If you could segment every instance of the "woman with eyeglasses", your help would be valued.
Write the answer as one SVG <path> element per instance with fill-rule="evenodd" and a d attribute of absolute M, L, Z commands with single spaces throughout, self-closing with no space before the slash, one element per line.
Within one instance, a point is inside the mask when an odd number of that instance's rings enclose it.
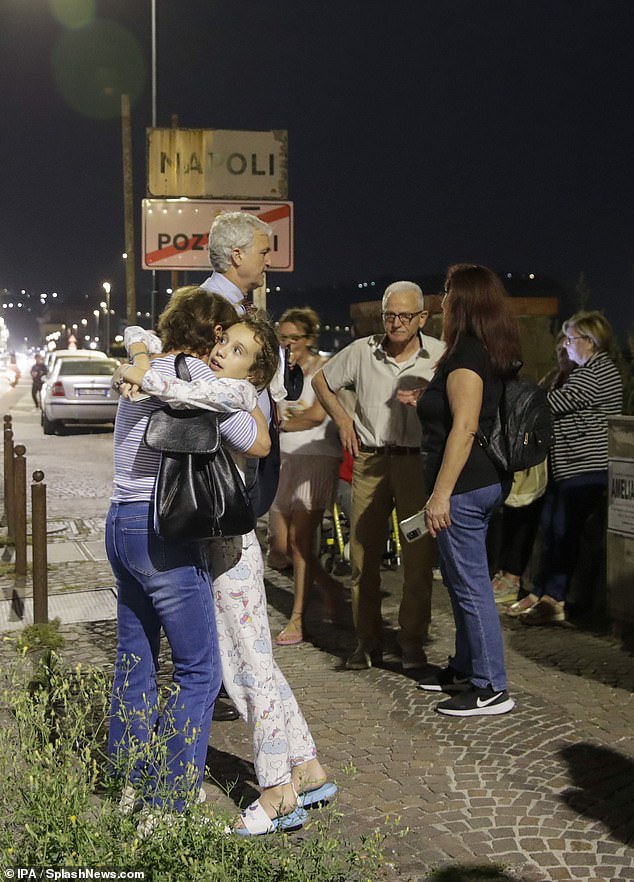
<path fill-rule="evenodd" d="M 294 602 L 289 621 L 275 639 L 279 646 L 295 645 L 303 641 L 303 616 L 312 584 L 316 581 L 324 593 L 324 613 L 326 619 L 337 619 L 343 602 L 343 589 L 341 584 L 324 571 L 314 550 L 315 536 L 325 511 L 332 506 L 337 488 L 339 466 L 342 456 L 337 428 L 316 398 L 312 386 L 312 377 L 325 363 L 316 348 L 320 319 L 313 309 L 306 307 L 286 310 L 281 317 L 278 331 L 281 346 L 289 350 L 292 362 L 300 366 L 304 375 L 303 392 L 297 401 L 279 403 L 281 464 L 278 490 L 269 514 L 269 565 L 279 569 L 292 563 L 294 583 Z"/>
<path fill-rule="evenodd" d="M 623 384 L 620 372 L 611 354 L 613 343 L 613 328 L 599 311 L 577 313 L 563 323 L 564 342 L 569 359 L 577 366 L 565 384 L 549 392 L 548 396 L 554 419 L 554 443 L 550 453 L 551 480 L 542 511 L 540 524 L 542 546 L 537 574 L 533 581 L 533 591 L 524 600 L 524 610 L 519 617 L 523 624 L 542 625 L 566 621 L 565 603 L 569 586 L 577 561 L 584 529 L 588 519 L 605 505 L 608 473 L 608 436 L 607 417 L 622 412 Z"/>

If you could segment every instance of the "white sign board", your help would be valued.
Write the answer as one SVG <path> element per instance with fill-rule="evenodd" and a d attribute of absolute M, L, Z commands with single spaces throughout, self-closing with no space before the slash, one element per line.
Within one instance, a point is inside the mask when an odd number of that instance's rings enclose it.
<path fill-rule="evenodd" d="M 273 233 L 270 270 L 277 272 L 289 272 L 293 270 L 293 202 L 253 202 L 177 199 L 143 199 L 142 204 L 142 265 L 144 269 L 161 270 L 210 270 L 207 247 L 209 230 L 215 217 L 222 212 L 241 211 L 253 214 L 271 226 Z"/>
<path fill-rule="evenodd" d="M 260 132 L 220 130 L 166 128 L 147 129 L 147 163 L 148 175 L 147 188 L 148 196 L 239 199 L 286 199 L 288 195 L 287 158 L 288 139 L 286 130 Z"/>
<path fill-rule="evenodd" d="M 634 459 L 616 459 L 610 458 L 608 462 L 608 531 L 626 536 L 634 537 Z"/>

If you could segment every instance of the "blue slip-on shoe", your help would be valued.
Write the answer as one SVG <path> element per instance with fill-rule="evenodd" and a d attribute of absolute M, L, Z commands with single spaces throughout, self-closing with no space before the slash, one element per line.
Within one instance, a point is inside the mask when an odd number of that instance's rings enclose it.
<path fill-rule="evenodd" d="M 237 835 L 245 837 L 262 835 L 282 830 L 288 832 L 299 829 L 302 827 L 308 816 L 304 808 L 298 805 L 292 812 L 271 819 L 257 800 L 240 814 L 245 827 L 233 827 L 231 831 Z"/>
<path fill-rule="evenodd" d="M 316 807 L 320 807 L 327 804 L 336 794 L 338 790 L 337 786 L 331 782 L 327 782 L 315 789 L 305 791 L 299 794 L 299 806 L 304 809 Z"/>

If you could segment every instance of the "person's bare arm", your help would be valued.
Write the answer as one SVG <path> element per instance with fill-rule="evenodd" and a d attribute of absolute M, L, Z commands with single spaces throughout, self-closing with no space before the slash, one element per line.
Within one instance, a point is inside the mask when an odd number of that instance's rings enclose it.
<path fill-rule="evenodd" d="M 312 378 L 312 386 L 319 401 L 328 415 L 333 419 L 339 429 L 339 436 L 344 450 L 356 457 L 359 451 L 359 441 L 354 426 L 353 418 L 347 412 L 337 397 L 336 393 L 329 386 L 321 369 Z"/>
<path fill-rule="evenodd" d="M 452 418 L 452 427 L 447 438 L 441 466 L 435 482 L 433 490 L 425 506 L 426 523 L 432 536 L 451 525 L 450 508 L 450 498 L 460 474 L 469 456 L 478 427 L 483 395 L 483 383 L 481 377 L 472 370 L 461 368 L 450 373 L 447 379 L 447 395 Z"/>
<path fill-rule="evenodd" d="M 302 411 L 296 412 L 292 410 L 287 410 L 283 421 L 280 426 L 280 430 L 286 432 L 294 432 L 306 430 L 321 425 L 327 417 L 327 413 L 317 399 L 311 406 Z"/>
<path fill-rule="evenodd" d="M 261 458 L 265 457 L 270 453 L 271 445 L 268 423 L 265 416 L 258 406 L 250 413 L 255 420 L 257 428 L 257 433 L 255 441 L 252 445 L 245 453 L 249 456 Z"/>

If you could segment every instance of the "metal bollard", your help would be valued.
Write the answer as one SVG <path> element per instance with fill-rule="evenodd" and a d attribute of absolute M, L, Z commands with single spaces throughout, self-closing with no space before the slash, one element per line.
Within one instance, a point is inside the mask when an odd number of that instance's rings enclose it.
<path fill-rule="evenodd" d="M 15 574 L 25 576 L 27 572 L 26 537 L 26 457 L 26 446 L 19 444 L 14 447 L 15 456 L 13 468 L 14 472 L 14 525 L 15 557 Z"/>
<path fill-rule="evenodd" d="M 32 569 L 33 591 L 33 623 L 48 623 L 48 589 L 47 566 L 47 517 L 46 484 L 42 483 L 44 479 L 44 472 L 37 470 L 32 474 L 33 482 L 31 486 L 32 520 Z"/>
<path fill-rule="evenodd" d="M 4 519 L 7 530 L 7 541 L 12 540 L 14 531 L 13 516 L 14 487 L 13 474 L 14 447 L 13 442 L 12 419 L 10 415 L 5 415 L 3 436 L 4 442 Z"/>

